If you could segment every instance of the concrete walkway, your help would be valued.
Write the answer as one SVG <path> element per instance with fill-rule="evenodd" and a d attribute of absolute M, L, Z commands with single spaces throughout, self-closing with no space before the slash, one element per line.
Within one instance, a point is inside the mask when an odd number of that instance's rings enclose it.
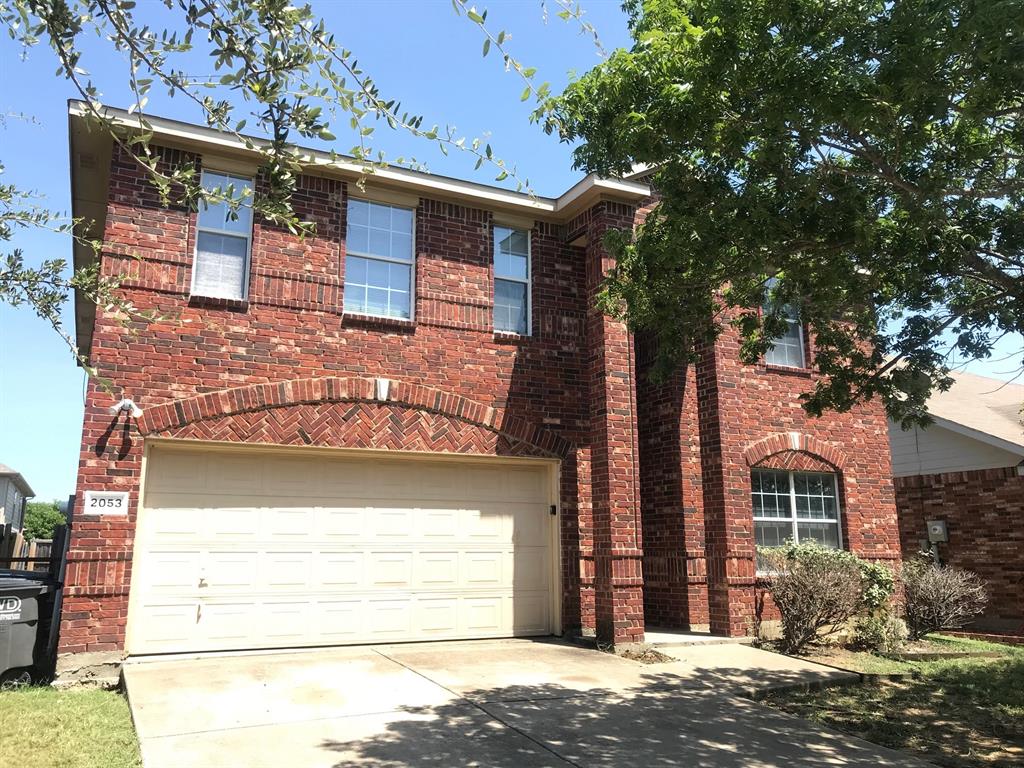
<path fill-rule="evenodd" d="M 561 643 L 511 640 L 365 647 L 282 653 L 259 653 L 126 663 L 124 676 L 146 768 L 222 766 L 312 768 L 351 766 L 709 766 L 923 766 L 909 757 L 810 724 L 734 695 L 762 677 L 748 666 L 764 657 L 732 654 L 757 650 L 735 645 L 698 647 L 703 655 L 652 666 Z M 811 670 L 778 668 L 772 682 L 805 680 Z"/>

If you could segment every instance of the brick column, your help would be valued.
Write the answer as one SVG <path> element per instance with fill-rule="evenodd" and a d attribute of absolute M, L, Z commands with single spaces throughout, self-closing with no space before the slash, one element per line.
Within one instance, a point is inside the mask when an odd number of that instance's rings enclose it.
<path fill-rule="evenodd" d="M 721 350 L 715 345 L 702 349 L 697 372 L 698 406 L 698 424 L 701 448 L 701 470 L 705 523 L 709 619 L 711 634 L 730 636 L 745 636 L 753 631 L 754 604 L 756 580 L 755 542 L 749 496 L 749 484 L 742 465 L 729 459 L 723 433 L 728 433 L 729 425 L 724 423 L 720 387 L 735 391 L 738 382 L 726 380 L 727 373 L 717 363 Z"/>
<path fill-rule="evenodd" d="M 599 640 L 616 646 L 642 642 L 644 637 L 641 526 L 637 455 L 638 451 L 632 338 L 624 324 L 604 314 L 595 306 L 595 298 L 605 275 L 615 262 L 603 248 L 603 236 L 608 229 L 632 227 L 633 208 L 603 201 L 592 209 L 586 226 L 587 246 L 587 292 L 588 306 L 586 323 L 587 363 L 591 407 L 590 426 L 592 508 L 594 545 L 594 590 L 596 634 Z"/>

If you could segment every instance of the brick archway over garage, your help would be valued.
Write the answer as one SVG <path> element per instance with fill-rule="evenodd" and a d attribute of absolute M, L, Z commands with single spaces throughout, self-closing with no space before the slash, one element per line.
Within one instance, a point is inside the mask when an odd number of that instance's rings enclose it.
<path fill-rule="evenodd" d="M 783 432 L 774 434 L 750 444 L 743 453 L 748 466 L 765 466 L 773 463 L 773 457 L 783 457 L 794 454 L 808 454 L 826 463 L 835 470 L 842 471 L 848 460 L 846 454 L 840 449 L 809 435 L 796 432 Z"/>
<path fill-rule="evenodd" d="M 274 431 L 266 429 L 270 413 L 284 409 L 298 417 L 299 427 L 310 418 L 322 416 L 314 410 L 319 406 L 344 403 L 381 406 L 380 415 L 371 417 L 367 408 L 354 408 L 341 418 L 366 420 L 385 414 L 391 423 L 403 422 L 405 427 L 435 431 L 445 426 L 436 420 L 426 421 L 416 416 L 430 414 L 443 417 L 443 421 L 472 425 L 505 438 L 511 451 L 520 452 L 514 446 L 530 447 L 532 454 L 564 459 L 573 447 L 557 434 L 506 412 L 437 388 L 395 380 L 348 377 L 321 377 L 243 386 L 206 393 L 149 407 L 138 421 L 139 432 L 145 436 L 218 437 L 195 429 L 200 425 L 230 420 L 236 434 L 249 434 L 252 442 L 283 442 L 277 439 L 261 440 L 253 435 Z M 468 452 L 466 441 L 454 435 L 448 441 L 452 451 Z M 311 436 L 299 430 L 292 430 L 307 444 L 315 443 Z"/>

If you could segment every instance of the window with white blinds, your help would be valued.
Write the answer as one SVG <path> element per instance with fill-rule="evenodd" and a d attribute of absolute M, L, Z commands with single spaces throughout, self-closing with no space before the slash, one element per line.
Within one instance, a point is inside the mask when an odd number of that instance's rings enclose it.
<path fill-rule="evenodd" d="M 201 202 L 198 213 L 198 226 L 192 282 L 192 295 L 229 299 L 245 299 L 247 295 L 249 258 L 251 253 L 252 219 L 251 195 L 252 179 L 214 171 L 202 171 L 202 187 L 231 199 L 244 201 L 233 213 L 228 202 Z"/>

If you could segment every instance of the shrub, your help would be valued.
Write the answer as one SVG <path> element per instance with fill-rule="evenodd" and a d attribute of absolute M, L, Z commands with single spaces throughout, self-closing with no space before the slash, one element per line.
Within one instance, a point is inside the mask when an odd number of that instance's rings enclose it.
<path fill-rule="evenodd" d="M 916 641 L 935 631 L 958 628 L 983 612 L 988 600 L 985 584 L 975 573 L 957 568 L 936 565 L 930 559 L 919 558 L 904 563 L 902 573 L 904 592 L 904 610 L 910 639 Z"/>
<path fill-rule="evenodd" d="M 884 565 L 857 559 L 860 567 L 863 587 L 863 604 L 871 612 L 888 610 L 889 600 L 895 592 L 896 580 L 893 571 Z"/>
<path fill-rule="evenodd" d="M 902 649 L 908 638 L 908 630 L 903 620 L 889 611 L 883 611 L 878 614 L 862 617 L 858 621 L 856 627 L 855 642 L 860 648 L 885 654 L 891 654 L 896 653 Z"/>
<path fill-rule="evenodd" d="M 59 509 L 56 501 L 52 502 L 27 502 L 23 523 L 23 534 L 25 538 L 30 540 L 39 539 L 48 539 L 52 538 L 55 528 L 68 522 L 65 516 Z"/>
<path fill-rule="evenodd" d="M 762 561 L 769 570 L 769 590 L 781 616 L 782 630 L 781 645 L 784 652 L 799 653 L 812 641 L 840 630 L 863 607 L 864 591 L 861 561 L 850 552 L 822 547 L 816 544 L 802 544 L 761 551 Z"/>

